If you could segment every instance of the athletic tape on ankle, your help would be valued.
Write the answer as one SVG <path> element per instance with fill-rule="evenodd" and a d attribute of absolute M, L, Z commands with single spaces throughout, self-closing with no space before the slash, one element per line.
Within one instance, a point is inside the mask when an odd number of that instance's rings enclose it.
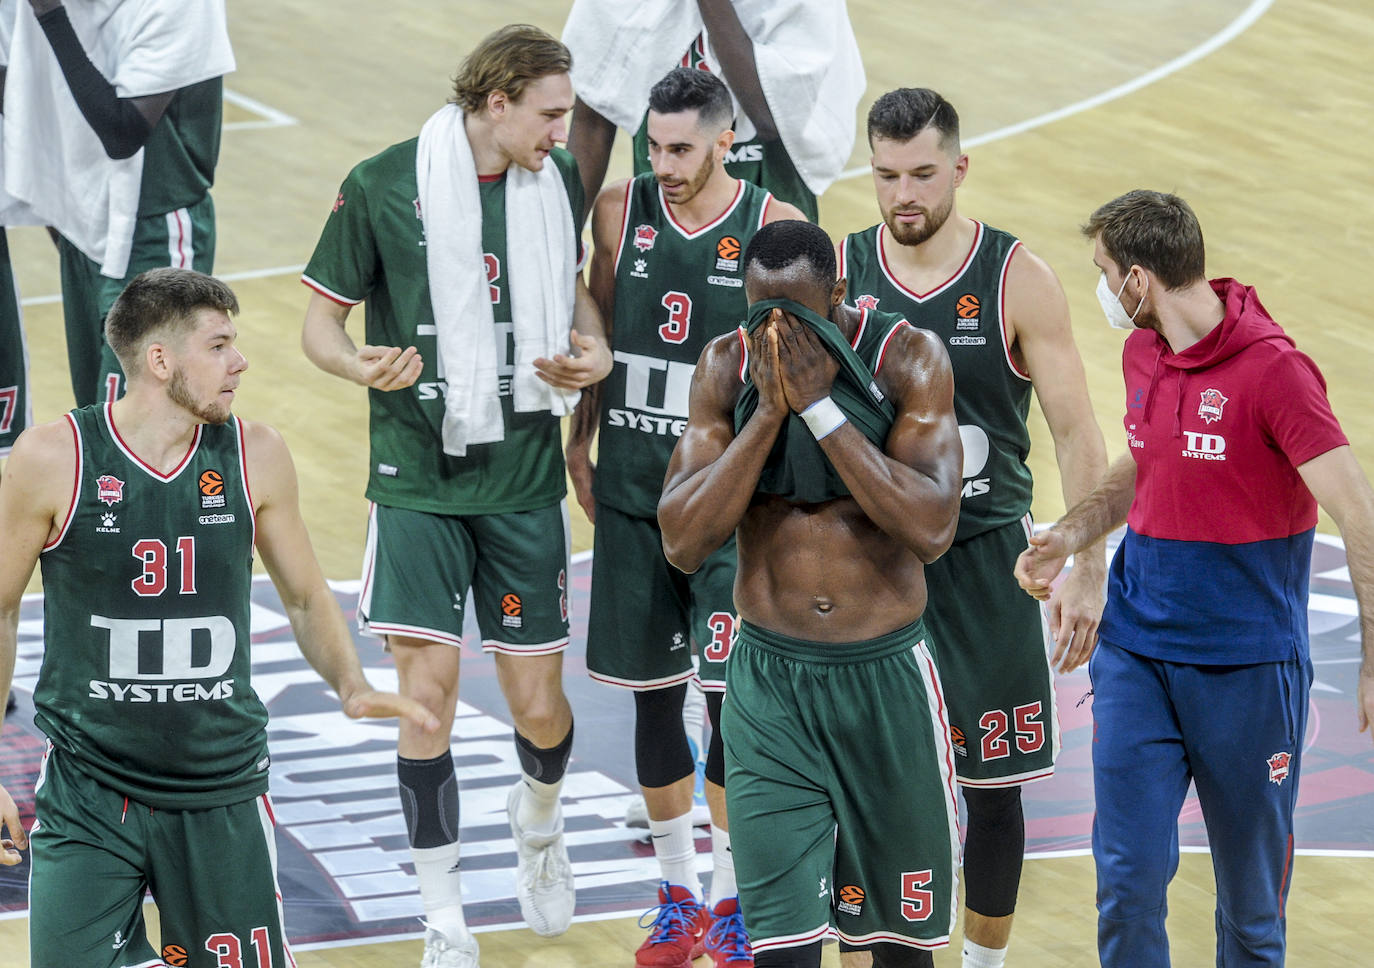
<path fill-rule="evenodd" d="M 819 441 L 834 431 L 842 424 L 848 419 L 829 395 L 828 395 L 816 401 L 799 414 L 815 438 Z"/>

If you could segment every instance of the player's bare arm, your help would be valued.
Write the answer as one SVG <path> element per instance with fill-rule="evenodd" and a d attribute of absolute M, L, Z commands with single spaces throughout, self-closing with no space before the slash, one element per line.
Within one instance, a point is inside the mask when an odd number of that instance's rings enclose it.
<path fill-rule="evenodd" d="M 806 215 L 797 207 L 774 197 L 768 204 L 764 214 L 763 224 L 769 224 L 776 221 L 787 220 L 794 220 L 807 221 Z"/>
<path fill-rule="evenodd" d="M 396 694 L 374 691 L 365 676 L 341 612 L 320 570 L 299 509 L 297 479 L 289 451 L 279 434 L 267 425 L 244 421 L 245 448 L 249 488 L 255 502 L 255 543 L 283 603 L 302 654 L 338 695 L 345 713 L 352 718 L 386 718 L 403 715 L 429 733 L 438 728 L 438 720 L 419 703 Z"/>
<path fill-rule="evenodd" d="M 553 386 L 565 390 L 583 389 L 601 381 L 610 373 L 613 362 L 601 314 L 593 301 L 580 272 L 575 281 L 573 315 L 569 354 L 556 354 L 551 358 L 537 358 L 533 362 L 538 377 Z"/>
<path fill-rule="evenodd" d="M 345 327 L 351 308 L 312 290 L 302 330 L 302 347 L 307 357 L 322 370 L 365 387 L 387 391 L 402 389 L 411 386 L 421 376 L 423 361 L 415 347 L 357 346 L 349 336 Z"/>
<path fill-rule="evenodd" d="M 677 568 L 691 574 L 730 537 L 748 509 L 768 455 L 788 413 L 778 369 L 776 332 L 763 326 L 750 336 L 749 372 L 759 392 L 758 406 L 737 436 L 734 431 L 734 409 L 741 387 L 739 372 L 741 353 L 738 336 L 731 332 L 710 341 L 697 364 L 690 393 L 688 422 L 670 461 L 657 513 L 667 559 Z"/>
<path fill-rule="evenodd" d="M 1007 280 L 1007 324 L 1014 355 L 1029 374 L 1052 436 L 1066 509 L 1074 507 L 1096 486 L 1107 466 L 1105 447 L 1089 398 L 1083 365 L 1074 342 L 1067 301 L 1057 277 L 1044 261 L 1020 245 L 1012 257 Z M 1066 673 L 1086 662 L 1094 645 L 1103 608 L 1103 586 L 1106 570 L 1105 545 L 1100 543 L 1083 549 L 1076 557 L 1073 572 L 1048 600 L 1048 617 L 1055 646 L 1051 665 Z"/>
<path fill-rule="evenodd" d="M 866 516 L 883 531 L 914 552 L 923 563 L 933 561 L 951 545 L 957 522 L 961 482 L 962 448 L 953 409 L 953 376 L 947 354 L 934 334 L 908 326 L 898 330 L 889 344 L 880 379 L 897 412 L 884 450 L 875 446 L 848 420 L 820 441 L 821 447 Z M 779 356 L 782 379 L 789 407 L 799 413 L 829 394 L 839 365 L 810 328 L 777 310 L 773 324 L 779 333 Z"/>
<path fill-rule="evenodd" d="M 1310 460 L 1297 468 L 1304 482 L 1320 505 L 1336 522 L 1345 546 L 1347 562 L 1360 610 L 1362 658 L 1357 691 L 1357 726 L 1362 733 L 1374 722 L 1374 491 L 1349 446 L 1341 446 Z"/>
<path fill-rule="evenodd" d="M 1125 522 L 1135 492 L 1136 462 L 1128 452 L 1113 462 L 1100 482 L 1088 495 L 1048 529 L 1030 537 L 1028 547 L 1017 559 L 1014 574 L 1022 589 L 1038 600 L 1045 601 L 1050 598 L 1053 579 L 1060 573 L 1068 557 L 1104 539 L 1107 534 Z"/>
<path fill-rule="evenodd" d="M 566 148 L 577 161 L 586 199 L 595 199 L 602 188 L 617 131 L 616 124 L 579 98 L 575 98 Z M 580 213 L 579 226 L 584 222 L 588 213 Z"/>
<path fill-rule="evenodd" d="M 732 91 L 757 130 L 759 139 L 763 141 L 776 141 L 780 136 L 757 73 L 752 40 L 745 31 L 730 0 L 698 0 L 698 7 L 714 48 L 721 60 L 721 69 Z"/>
<path fill-rule="evenodd" d="M 76 467 L 75 437 L 68 422 L 64 420 L 32 427 L 17 439 L 0 480 L 0 533 L 5 536 L 5 552 L 0 557 L 0 695 L 9 695 L 17 650 L 17 630 L 22 596 L 44 546 L 59 535 L 71 500 Z M 0 785 L 0 865 L 11 866 L 21 861 L 19 851 L 27 848 L 27 840 L 13 798 Z"/>
<path fill-rule="evenodd" d="M 613 337 L 615 278 L 615 263 L 621 223 L 630 182 L 627 178 L 606 187 L 597 195 L 592 214 L 593 251 L 589 269 L 589 295 L 599 310 L 608 343 Z M 571 419 L 565 455 L 569 476 L 572 482 L 576 499 L 590 522 L 595 522 L 595 503 L 592 492 L 595 469 L 590 457 L 590 448 L 598 429 L 601 412 L 601 387 L 597 384 L 585 389 Z"/>

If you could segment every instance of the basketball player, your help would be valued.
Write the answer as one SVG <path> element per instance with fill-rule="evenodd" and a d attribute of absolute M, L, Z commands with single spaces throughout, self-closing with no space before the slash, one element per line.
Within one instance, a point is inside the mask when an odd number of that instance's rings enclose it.
<path fill-rule="evenodd" d="M 18 437 L 32 422 L 32 405 L 29 382 L 29 363 L 18 290 L 11 265 L 5 229 L 0 225 L 0 460 L 7 456 Z"/>
<path fill-rule="evenodd" d="M 1020 784 L 1051 776 L 1060 744 L 1041 608 L 1019 593 L 1010 572 L 1028 534 L 1032 483 L 1025 461 L 1030 443 L 1025 421 L 1033 388 L 1053 437 L 1067 507 L 1091 490 L 1105 468 L 1105 447 L 1093 415 L 1062 289 L 1050 268 L 1007 233 L 958 214 L 954 196 L 969 167 L 959 145 L 958 117 L 952 105 L 931 89 L 898 89 L 880 97 L 867 116 L 873 174 L 882 223 L 848 237 L 840 246 L 840 270 L 855 305 L 896 312 L 938 335 L 952 360 L 964 461 L 959 527 L 951 550 L 925 570 L 930 602 L 926 612 L 947 693 L 958 773 L 968 814 L 964 867 L 966 893 L 964 968 L 999 968 L 1005 961 L 1025 845 Z M 1097 545 L 1080 554 L 1070 576 L 1048 603 L 1055 667 L 1066 672 L 1087 661 L 1101 611 L 1104 553 Z"/>
<path fill-rule="evenodd" d="M 709 923 L 696 866 L 692 812 L 695 766 L 683 725 L 682 708 L 693 672 L 691 640 L 700 645 L 700 673 L 713 728 L 706 769 L 707 799 L 712 812 L 713 874 L 710 905 L 723 923 L 708 935 L 717 964 L 744 964 L 747 951 L 740 924 L 723 790 L 724 766 L 718 728 L 726 661 L 734 634 L 735 547 L 730 539 L 690 578 L 664 559 L 656 511 L 670 455 L 687 420 L 689 382 L 695 362 L 708 341 L 738 325 L 747 313 L 740 262 L 742 249 L 764 223 L 803 217 L 797 209 L 728 174 L 722 162 L 733 140 L 731 96 L 722 81 L 707 72 L 678 67 L 651 88 L 648 120 L 651 172 L 602 190 L 593 210 L 594 253 L 590 289 L 609 327 L 616 362 L 610 377 L 580 402 L 567 447 L 568 468 L 586 515 L 596 524 L 586 668 L 594 679 L 635 690 L 635 759 L 662 881 L 659 913 L 636 959 L 645 968 L 676 964 L 703 943 Z M 587 450 L 600 425 L 599 461 L 594 471 Z"/>
<path fill-rule="evenodd" d="M 214 207 L 210 194 L 220 146 L 224 75 L 236 68 L 226 27 L 224 0 L 135 0 L 97 6 L 87 3 L 64 4 L 59 0 L 32 0 L 19 13 L 7 86 L 13 95 L 5 110 L 12 136 L 6 140 L 7 185 L 17 175 L 24 179 L 15 194 L 58 230 L 63 306 L 72 388 L 79 407 L 121 394 L 121 371 L 114 352 L 102 341 L 103 318 L 127 282 L 142 271 L 162 265 L 212 272 L 216 238 Z M 91 196 L 108 196 L 109 224 L 91 222 Z"/>
<path fill-rule="evenodd" d="M 1286 950 L 1285 903 L 1291 881 L 1296 801 L 1313 673 L 1309 652 L 1308 590 L 1318 504 L 1340 528 L 1360 614 L 1362 665 L 1357 698 L 1357 724 L 1363 732 L 1374 714 L 1374 494 L 1331 409 L 1321 373 L 1266 312 L 1254 289 L 1229 278 L 1207 279 L 1202 231 L 1193 210 L 1178 196 L 1137 189 L 1106 203 L 1093 213 L 1082 231 L 1095 245 L 1099 298 L 1111 326 L 1131 330 L 1122 352 L 1126 396 L 1123 422 L 1131 445 L 1096 488 L 1026 549 L 1016 564 L 1017 580 L 1035 598 L 1043 598 L 1067 557 L 1126 522 L 1128 528 L 1112 562 L 1100 643 L 1092 657 L 1094 821 L 1100 960 L 1108 968 L 1163 968 L 1170 963 L 1165 924 L 1167 887 L 1178 866 L 1178 816 L 1191 781 L 1207 826 L 1216 886 L 1217 965 L 1282 966 Z"/>
<path fill-rule="evenodd" d="M 945 945 L 953 922 L 958 839 L 952 756 L 939 682 L 922 616 L 926 601 L 922 567 L 949 547 L 958 514 L 960 447 L 947 354 L 937 339 L 895 315 L 843 306 L 831 242 L 818 226 L 783 220 L 758 231 L 745 254 L 746 290 L 751 302 L 748 326 L 709 343 L 694 376 L 688 425 L 674 453 L 658 511 L 667 558 L 690 574 L 738 529 L 737 606 L 742 624 L 726 670 L 730 699 L 722 712 L 728 798 L 741 903 L 757 966 L 818 966 L 827 935 L 873 950 L 877 965 L 933 965 L 930 949 Z"/>
<path fill-rule="evenodd" d="M 296 478 L 289 453 L 275 430 L 230 415 L 246 361 L 235 345 L 237 300 L 225 284 L 190 270 L 158 269 L 136 276 L 108 314 L 107 337 L 129 379 L 128 394 L 110 405 L 88 407 L 28 431 L 16 444 L 0 487 L 0 522 L 7 548 L 0 560 L 0 691 L 11 684 L 22 595 L 35 563 L 41 560 L 45 600 L 45 655 L 34 696 L 37 724 L 49 738 L 35 792 L 29 922 L 30 964 L 108 967 L 171 963 L 196 968 L 248 962 L 282 968 L 292 965 L 283 930 L 268 786 L 267 711 L 250 685 L 250 591 L 255 547 L 279 591 L 301 650 L 334 691 L 349 717 L 404 715 L 419 731 L 437 730 L 437 719 L 413 701 L 369 688 L 340 610 L 318 567 L 298 507 Z M 9 836 L 0 848 L 0 862 L 14 865 L 27 841 L 9 795 L 0 789 L 0 808 Z M 162 948 L 154 949 L 146 936 L 141 905 L 150 888 L 159 907 Z"/>
<path fill-rule="evenodd" d="M 641 0 L 630 9 L 615 0 L 574 0 L 562 38 L 576 56 L 572 77 L 578 95 L 567 146 L 578 160 L 588 198 L 596 197 L 604 179 L 618 126 L 633 133 L 632 154 L 635 176 L 651 171 L 646 105 L 648 88 L 673 66 L 703 70 L 723 79 L 740 111 L 734 125 L 738 140 L 726 152 L 725 167 L 731 176 L 762 187 L 817 220 L 817 199 L 842 171 L 854 146 L 854 115 L 865 88 L 864 65 L 842 0 L 815 0 L 801 5 L 773 0 Z"/>
<path fill-rule="evenodd" d="M 385 638 L 396 662 L 401 692 L 427 705 L 444 727 L 432 736 L 403 726 L 397 751 L 400 792 L 428 926 L 424 965 L 476 966 L 477 949 L 462 912 L 457 782 L 449 746 L 458 688 L 464 602 L 471 586 L 485 651 L 494 653 L 498 679 L 512 714 L 522 779 L 512 787 L 507 804 L 518 855 L 516 895 L 531 930 L 547 937 L 565 932 L 574 911 L 574 882 L 564 843 L 560 792 L 572 744 L 573 714 L 562 688 L 562 653 L 568 643 L 566 486 L 559 417 L 571 413 L 579 388 L 601 380 L 612 367 L 597 312 L 581 279 L 575 217 L 582 209 L 581 185 L 573 158 L 554 144 L 565 139 L 564 116 L 573 104 L 567 49 L 540 29 L 514 24 L 485 37 L 458 69 L 453 101 L 430 118 L 420 135 L 358 164 L 345 180 L 302 280 L 313 290 L 302 331 L 305 354 L 323 370 L 369 388 L 371 468 L 367 494 L 372 503 L 359 616 L 362 629 Z M 367 302 L 366 343 L 357 347 L 344 328 L 353 306 Z"/>

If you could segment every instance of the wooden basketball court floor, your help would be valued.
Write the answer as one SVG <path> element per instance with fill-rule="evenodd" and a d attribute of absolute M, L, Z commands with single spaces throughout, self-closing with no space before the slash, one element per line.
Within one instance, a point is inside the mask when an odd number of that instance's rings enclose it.
<path fill-rule="evenodd" d="M 1055 267 L 1068 294 L 1096 412 L 1112 456 L 1123 452 L 1118 334 L 1107 329 L 1092 294 L 1097 275 L 1077 228 L 1095 205 L 1135 186 L 1177 191 L 1195 206 L 1207 235 L 1210 272 L 1256 284 L 1269 310 L 1325 372 L 1332 401 L 1363 464 L 1374 469 L 1374 380 L 1369 379 L 1367 261 L 1373 251 L 1371 140 L 1364 123 L 1374 105 L 1374 81 L 1365 54 L 1374 44 L 1374 7 L 1321 0 L 1160 0 L 1154 4 L 979 0 L 953 4 L 851 0 L 849 8 L 867 68 L 868 91 L 859 116 L 877 95 L 895 86 L 935 86 L 958 106 L 972 165 L 958 202 L 962 212 L 1015 232 Z M 236 411 L 279 426 L 293 449 L 315 546 L 330 578 L 355 578 L 364 533 L 364 393 L 312 368 L 298 348 L 306 292 L 296 281 L 343 176 L 355 162 L 413 133 L 442 101 L 458 59 L 492 28 L 521 19 L 560 33 L 568 4 L 551 0 L 395 0 L 391 3 L 236 0 L 229 13 L 239 71 L 227 79 L 226 129 L 215 195 L 220 220 L 216 273 L 232 281 L 243 305 L 239 341 L 251 363 Z M 1320 966 L 1371 963 L 1361 928 L 1374 895 L 1372 857 L 1304 857 L 1297 863 L 1289 909 L 1290 964 Z M 1079 855 L 1027 863 L 1011 963 L 1032 968 L 1095 963 L 1092 859 Z M 54 251 L 39 230 L 17 229 L 9 237 L 24 301 L 38 420 L 52 419 L 70 406 Z M 564 938 L 544 942 L 523 929 L 483 934 L 483 964 L 490 967 L 628 964 L 643 933 L 624 919 L 578 923 Z M 1212 962 L 1213 885 L 1206 856 L 1189 854 L 1171 891 L 1170 942 L 1178 965 Z M 861 135 L 846 176 L 821 199 L 822 225 L 836 237 L 877 220 Z M 301 964 L 369 967 L 418 962 L 417 940 L 301 951 Z M 1049 521 L 1063 510 L 1048 433 L 1037 413 L 1033 423 L 1036 518 Z M 0 921 L 0 962 L 18 968 L 28 965 L 23 918 Z M 629 169 L 624 135 L 612 160 L 612 177 Z M 574 524 L 575 548 L 590 547 L 590 525 Z M 954 948 L 935 957 L 942 967 L 959 963 Z"/>

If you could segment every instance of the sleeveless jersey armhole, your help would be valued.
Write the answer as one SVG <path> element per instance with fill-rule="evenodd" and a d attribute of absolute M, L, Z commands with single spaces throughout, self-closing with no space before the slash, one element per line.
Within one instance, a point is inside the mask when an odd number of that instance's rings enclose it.
<path fill-rule="evenodd" d="M 82 483 L 84 468 L 82 439 L 79 428 L 72 414 L 68 413 L 65 417 L 72 432 L 75 452 L 75 464 L 73 486 L 63 523 L 57 537 L 43 547 L 43 553 L 56 549 L 66 536 L 74 516 Z"/>

